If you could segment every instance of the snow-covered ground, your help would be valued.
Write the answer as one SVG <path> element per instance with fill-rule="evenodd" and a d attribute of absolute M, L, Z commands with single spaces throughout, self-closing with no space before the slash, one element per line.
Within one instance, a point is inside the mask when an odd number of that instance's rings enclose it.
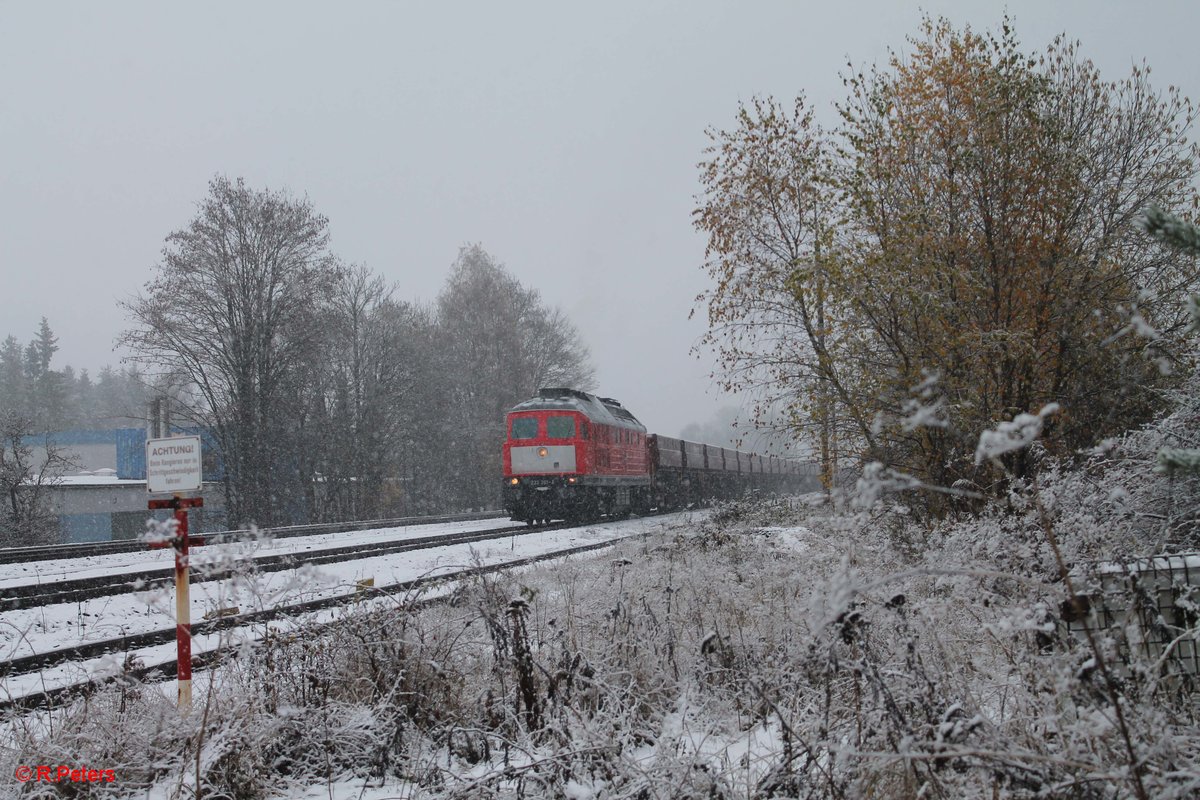
<path fill-rule="evenodd" d="M 192 622 L 198 622 L 217 610 L 237 608 L 241 614 L 292 603 L 357 592 L 357 582 L 372 578 L 376 588 L 459 570 L 475 565 L 494 565 L 562 549 L 608 541 L 660 530 L 684 516 L 677 514 L 549 531 L 535 531 L 501 539 L 405 552 L 320 566 L 258 574 L 251 572 L 230 579 L 199 583 L 190 587 Z M 0 629 L 0 658 L 9 659 L 66 648 L 90 642 L 170 628 L 175 625 L 175 591 L 162 589 L 109 596 L 81 602 L 7 611 Z M 234 568 L 261 553 L 300 553 L 359 542 L 456 533 L 495 526 L 495 521 L 440 524 L 260 542 L 251 541 L 196 549 L 207 566 L 223 570 Z M 1 693 L 15 698 L 45 689 L 120 673 L 124 657 L 109 656 L 48 668 L 36 673 L 8 677 L 0 688 Z M 262 635 L 262 626 L 194 637 L 193 653 Z M 133 572 L 148 565 L 145 555 L 100 556 L 85 569 L 96 575 L 124 567 Z M 175 643 L 134 651 L 131 655 L 146 664 L 160 663 L 174 657 Z M 171 564 L 171 550 L 157 550 L 152 557 L 165 564 Z M 307 621 L 331 618 L 337 612 L 329 611 L 305 616 Z M 109 560 L 126 558 L 117 565 Z"/>
<path fill-rule="evenodd" d="M 191 548 L 188 556 L 193 568 L 201 569 L 210 564 L 221 564 L 253 557 L 298 554 L 359 544 L 378 543 L 485 530 L 505 524 L 503 519 L 413 525 L 274 539 L 269 536 Z M 0 564 L 0 591 L 7 587 L 31 584 L 50 584 L 55 582 L 173 567 L 173 552 L 170 548 L 154 549 L 147 548 L 143 551 L 20 563 Z"/>
<path fill-rule="evenodd" d="M 1096 798 L 1131 796 L 1129 741 L 1149 796 L 1181 799 L 1200 792 L 1200 710 L 1184 682 L 1140 651 L 1116 653 L 1122 631 L 1105 630 L 1106 658 L 1122 660 L 1121 723 L 1087 644 L 1063 632 L 1052 617 L 1064 598 L 1034 511 L 1023 519 L 1009 508 L 929 529 L 898 504 L 861 512 L 824 506 L 771 504 L 536 535 L 569 544 L 643 532 L 608 549 L 461 581 L 450 602 L 425 605 L 368 600 L 309 618 L 334 624 L 272 635 L 257 648 L 196 676 L 194 713 L 178 714 L 171 680 L 144 686 L 124 682 L 65 709 L 13 718 L 0 732 L 17 744 L 0 754 L 0 771 L 45 761 L 115 769 L 119 793 L 154 800 L 192 798 L 197 783 L 217 795 L 349 800 L 551 797 L 579 800 L 769 797 L 1072 797 L 1082 785 Z M 380 583 L 462 563 L 487 563 L 527 554 L 520 539 L 441 553 L 438 561 L 406 564 Z M 1095 524 L 1063 517 L 1063 546 L 1079 551 L 1108 540 Z M 174 645 L 165 645 L 145 662 L 170 659 Z M 347 588 L 362 572 L 332 578 Z"/>

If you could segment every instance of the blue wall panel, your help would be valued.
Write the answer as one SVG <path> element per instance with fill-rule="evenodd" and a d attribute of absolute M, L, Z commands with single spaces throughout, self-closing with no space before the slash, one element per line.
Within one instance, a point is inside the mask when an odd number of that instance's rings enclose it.
<path fill-rule="evenodd" d="M 112 538 L 111 515 L 107 513 L 60 515 L 59 519 L 62 542 L 67 543 L 107 541 Z"/>

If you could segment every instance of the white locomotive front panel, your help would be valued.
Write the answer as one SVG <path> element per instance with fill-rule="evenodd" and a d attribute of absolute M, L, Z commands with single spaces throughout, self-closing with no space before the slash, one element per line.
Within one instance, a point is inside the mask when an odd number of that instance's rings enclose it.
<path fill-rule="evenodd" d="M 576 461 L 576 449 L 574 445 L 548 445 L 544 446 L 514 446 L 510 448 L 512 474 L 542 474 L 573 473 L 577 472 Z"/>

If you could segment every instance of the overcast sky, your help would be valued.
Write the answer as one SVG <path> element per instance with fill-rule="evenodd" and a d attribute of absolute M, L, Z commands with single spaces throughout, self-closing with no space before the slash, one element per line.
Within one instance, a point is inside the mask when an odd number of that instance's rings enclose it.
<path fill-rule="evenodd" d="M 703 330 L 701 319 L 687 320 L 695 295 L 707 287 L 702 267 L 704 240 L 691 226 L 705 128 L 731 126 L 739 102 L 761 93 L 788 99 L 803 91 L 831 125 L 845 64 L 878 62 L 918 29 L 922 9 L 977 28 L 997 28 L 1005 6 L 990 2 L 806 2 L 402 3 L 56 3 L 0 1 L 0 334 L 30 340 L 44 314 L 61 340 L 55 366 L 96 369 L 120 362 L 112 341 L 127 322 L 118 304 L 149 280 L 166 234 L 187 224 L 214 173 L 245 178 L 250 186 L 304 194 L 330 220 L 333 251 L 347 262 L 363 263 L 398 284 L 401 299 L 432 301 L 461 245 L 476 242 L 575 321 L 595 356 L 600 393 L 620 399 L 654 431 L 671 434 L 727 405 L 710 381 L 711 359 L 688 355 Z M 1110 80 L 1146 59 L 1156 86 L 1176 85 L 1200 100 L 1199 2 L 1040 2 L 1006 4 L 1026 50 L 1041 49 L 1060 31 L 1077 40 Z"/>

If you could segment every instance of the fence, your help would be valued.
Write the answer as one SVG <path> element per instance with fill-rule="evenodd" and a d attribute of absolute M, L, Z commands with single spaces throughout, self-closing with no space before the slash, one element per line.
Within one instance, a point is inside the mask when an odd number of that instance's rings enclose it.
<path fill-rule="evenodd" d="M 1150 663 L 1158 676 L 1194 691 L 1200 681 L 1200 553 L 1145 557 L 1126 563 L 1101 562 L 1075 567 L 1072 577 L 1081 601 L 1063 604 L 1063 623 L 1071 635 L 1082 639 L 1085 627 L 1115 638 L 1123 656 L 1123 670 L 1127 675 L 1130 656 L 1137 652 Z"/>

